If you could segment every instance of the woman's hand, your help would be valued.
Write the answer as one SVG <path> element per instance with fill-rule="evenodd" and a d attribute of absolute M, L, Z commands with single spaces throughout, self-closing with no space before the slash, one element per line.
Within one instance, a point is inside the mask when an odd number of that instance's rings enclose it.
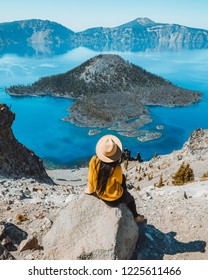
<path fill-rule="evenodd" d="M 90 192 L 88 187 L 87 186 L 84 190 L 84 194 L 92 195 L 93 193 Z"/>

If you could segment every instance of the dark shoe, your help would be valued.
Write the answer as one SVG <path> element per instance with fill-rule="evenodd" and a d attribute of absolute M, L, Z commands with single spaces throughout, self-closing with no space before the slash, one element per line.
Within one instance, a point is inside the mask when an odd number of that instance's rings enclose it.
<path fill-rule="evenodd" d="M 144 216 L 139 214 L 138 216 L 134 218 L 136 223 L 142 223 L 144 220 Z"/>

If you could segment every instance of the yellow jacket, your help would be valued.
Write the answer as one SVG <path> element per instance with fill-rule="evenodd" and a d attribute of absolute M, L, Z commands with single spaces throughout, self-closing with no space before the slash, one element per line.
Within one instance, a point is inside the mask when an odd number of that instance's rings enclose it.
<path fill-rule="evenodd" d="M 121 185 L 122 183 L 122 169 L 120 165 L 117 166 L 110 177 L 108 179 L 104 193 L 102 195 L 97 192 L 97 187 L 98 173 L 100 165 L 100 161 L 97 156 L 93 156 L 90 161 L 89 165 L 88 180 L 88 186 L 90 194 L 95 192 L 101 199 L 108 201 L 113 201 L 118 199 L 122 196 L 123 192 L 123 189 Z"/>

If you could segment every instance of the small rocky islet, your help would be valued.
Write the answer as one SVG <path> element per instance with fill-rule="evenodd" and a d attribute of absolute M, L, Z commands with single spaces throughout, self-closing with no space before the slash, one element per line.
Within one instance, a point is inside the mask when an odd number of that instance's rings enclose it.
<path fill-rule="evenodd" d="M 200 101 L 201 93 L 196 91 L 181 88 L 166 80 L 122 59 L 120 56 L 111 54 L 101 54 L 90 59 L 79 66 L 63 74 L 55 75 L 48 77 L 44 77 L 30 85 L 15 85 L 6 89 L 9 94 L 17 96 L 38 96 L 49 95 L 57 97 L 62 97 L 74 99 L 72 106 L 68 109 L 70 113 L 64 120 L 69 121 L 77 126 L 95 128 L 98 130 L 104 127 L 108 127 L 111 130 L 121 131 L 123 135 L 131 136 L 136 135 L 139 129 L 152 121 L 146 106 L 168 106 L 172 107 L 177 106 L 187 106 L 193 103 Z M 155 138 L 155 134 L 153 130 L 154 135 L 149 133 L 144 139 L 150 140 Z"/>

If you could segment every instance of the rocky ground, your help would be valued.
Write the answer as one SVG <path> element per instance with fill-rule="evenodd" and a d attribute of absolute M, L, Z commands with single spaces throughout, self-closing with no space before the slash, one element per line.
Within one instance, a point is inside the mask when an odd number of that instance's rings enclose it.
<path fill-rule="evenodd" d="M 85 186 L 86 180 L 85 178 L 81 179 L 79 171 L 67 170 L 54 171 L 48 171 L 49 175 L 55 179 L 56 184 L 52 185 L 41 183 L 33 179 L 8 179 L 0 178 L 0 210 L 1 208 L 0 217 L 0 222 L 2 230 L 5 225 L 10 224 L 18 226 L 22 230 L 27 233 L 28 238 L 35 236 L 37 239 L 40 246 L 40 250 L 28 251 L 21 253 L 20 242 L 14 239 L 1 236 L 1 229 L 0 232 L 0 240 L 3 238 L 1 244 L 10 249 L 12 243 L 16 245 L 12 254 L 17 259 L 42 259 L 44 251 L 42 250 L 41 245 L 42 238 L 50 228 L 55 218 L 63 207 L 65 207 L 70 200 L 76 198 L 82 191 Z M 20 232 L 16 234 L 25 237 L 25 234 Z"/>
<path fill-rule="evenodd" d="M 147 222 L 140 226 L 140 239 L 133 258 L 140 259 L 208 259 L 208 253 L 204 251 L 205 245 L 208 241 L 208 231 L 207 227 L 208 219 L 208 180 L 196 179 L 195 182 L 182 186 L 165 186 L 161 188 L 154 187 L 154 185 L 145 186 L 140 190 L 133 188 L 130 182 L 128 184 L 130 188 L 130 192 L 134 195 L 139 212 L 147 217 Z M 86 186 L 87 180 L 87 168 L 83 168 L 78 170 L 49 170 L 48 173 L 58 185 L 48 185 L 39 183 L 34 180 L 23 179 L 21 180 L 12 180 L 0 179 L 1 190 L 0 193 L 0 212 L 1 229 L 7 226 L 19 227 L 23 232 L 17 234 L 30 240 L 35 236 L 38 240 L 24 250 L 25 241 L 18 240 L 14 237 L 8 236 L 2 239 L 1 244 L 5 246 L 16 259 L 40 259 L 44 258 L 44 248 L 42 248 L 42 238 L 51 227 L 54 220 L 62 208 L 66 206 L 72 199 L 76 199 Z M 131 174 L 131 168 L 128 173 Z"/>

